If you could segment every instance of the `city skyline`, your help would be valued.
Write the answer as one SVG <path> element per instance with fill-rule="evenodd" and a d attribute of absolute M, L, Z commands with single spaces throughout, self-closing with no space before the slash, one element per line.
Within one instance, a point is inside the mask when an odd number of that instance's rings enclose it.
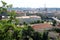
<path fill-rule="evenodd" d="M 19 7 L 30 8 L 41 8 L 39 7 L 45 8 L 43 7 L 52 8 L 60 8 L 60 0 L 2 0 L 4 1 L 8 3 L 8 4 L 12 4 L 14 8 L 15 7 Z M 0 7 L 1 5 L 1 0 L 0 1 Z"/>

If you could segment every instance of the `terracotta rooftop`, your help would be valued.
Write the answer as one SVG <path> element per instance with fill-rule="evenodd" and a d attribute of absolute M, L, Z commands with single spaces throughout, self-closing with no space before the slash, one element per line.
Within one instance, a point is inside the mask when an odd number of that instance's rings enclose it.
<path fill-rule="evenodd" d="M 60 27 L 60 23 L 56 26 L 59 27 Z"/>
<path fill-rule="evenodd" d="M 53 26 L 51 25 L 46 23 L 42 23 L 40 24 L 36 24 L 32 25 L 32 28 L 36 30 L 40 29 L 51 28 Z"/>

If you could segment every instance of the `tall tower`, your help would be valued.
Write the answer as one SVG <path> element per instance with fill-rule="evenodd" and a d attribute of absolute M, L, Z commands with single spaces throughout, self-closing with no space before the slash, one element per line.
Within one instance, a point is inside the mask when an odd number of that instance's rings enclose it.
<path fill-rule="evenodd" d="M 44 9 L 45 13 L 47 13 L 46 2 L 44 5 Z"/>
<path fill-rule="evenodd" d="M 58 13 L 57 10 L 58 12 L 57 8 L 55 8 L 55 12 L 54 13 L 56 18 L 56 14 Z"/>
<path fill-rule="evenodd" d="M 57 13 L 57 9 L 56 7 L 56 12 L 54 13 Z"/>
<path fill-rule="evenodd" d="M 44 5 L 45 7 L 45 11 L 47 14 L 47 11 L 46 4 Z"/>

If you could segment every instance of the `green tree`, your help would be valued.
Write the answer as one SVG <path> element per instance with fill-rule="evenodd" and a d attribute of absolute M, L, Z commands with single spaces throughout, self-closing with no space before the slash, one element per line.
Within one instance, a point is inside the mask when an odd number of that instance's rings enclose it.
<path fill-rule="evenodd" d="M 34 32 L 33 28 L 31 26 L 27 26 L 23 28 L 22 32 L 23 40 L 29 40 L 29 38 L 33 36 L 33 32 Z"/>
<path fill-rule="evenodd" d="M 27 23 L 25 22 L 22 23 L 25 25 L 27 25 Z"/>
<path fill-rule="evenodd" d="M 8 15 L 7 13 L 7 11 L 8 13 L 7 8 L 12 8 L 12 5 L 11 4 L 7 5 L 7 3 L 3 1 L 1 1 L 2 5 L 0 8 L 0 19 L 2 19 L 2 15 L 6 15 L 4 16 Z M 3 14 L 4 13 L 6 14 Z"/>
<path fill-rule="evenodd" d="M 16 16 L 16 12 L 12 10 L 13 11 L 9 12 L 8 13 L 7 8 L 12 8 L 12 5 L 7 5 L 7 3 L 6 3 L 2 1 L 1 1 L 3 5 L 4 6 L 0 7 L 0 12 L 2 15 L 2 12 L 6 12 L 10 17 L 7 21 L 6 19 L 4 20 L 0 20 L 0 40 L 29 40 L 31 38 L 34 40 L 43 40 L 41 38 L 41 34 L 39 32 L 35 32 L 33 28 L 31 26 L 25 25 L 24 26 L 24 27 L 17 26 L 16 23 L 17 23 L 16 20 L 17 22 Z M 48 36 L 48 33 L 44 33 L 43 35 L 43 39 L 46 39 L 47 40 L 48 38 L 47 34 Z"/>
<path fill-rule="evenodd" d="M 10 20 L 0 20 L 0 32 L 1 30 L 0 34 L 1 32 L 0 36 L 0 40 L 13 40 L 14 39 L 13 36 L 13 32 L 17 29 L 16 25 L 8 22 Z M 4 6 L 0 7 L 0 14 L 3 14 L 1 13 L 6 12 L 7 14 L 7 5 L 6 4 L 8 3 L 6 3 L 2 1 L 1 1 L 3 5 Z M 11 19 L 14 19 L 14 13 L 15 12 L 11 13 L 10 17 L 12 14 L 13 18 Z M 9 7 L 10 7 L 10 6 L 9 5 Z M 8 11 L 8 13 L 9 13 L 9 12 Z"/>
<path fill-rule="evenodd" d="M 2 7 L 5 7 L 7 3 L 3 1 L 1 1 L 3 5 Z"/>
<path fill-rule="evenodd" d="M 42 40 L 48 40 L 48 31 L 46 31 L 43 33 Z"/>
<path fill-rule="evenodd" d="M 8 13 L 9 15 L 9 22 L 15 21 L 16 19 L 16 12 L 14 11 L 12 11 Z"/>
<path fill-rule="evenodd" d="M 34 34 L 33 38 L 32 36 L 33 40 L 42 40 L 41 34 L 38 32 L 34 32 L 33 36 Z"/>
<path fill-rule="evenodd" d="M 13 8 L 11 7 L 14 5 L 10 4 L 5 7 L 9 8 Z"/>
<path fill-rule="evenodd" d="M 40 20 L 37 20 L 37 23 L 40 23 Z"/>
<path fill-rule="evenodd" d="M 53 24 L 53 26 L 56 26 L 57 23 L 54 19 Z"/>

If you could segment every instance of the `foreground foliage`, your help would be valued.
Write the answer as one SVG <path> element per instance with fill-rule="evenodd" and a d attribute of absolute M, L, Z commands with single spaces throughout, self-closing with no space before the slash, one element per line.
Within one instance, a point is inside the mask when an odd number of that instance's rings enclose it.
<path fill-rule="evenodd" d="M 9 17 L 9 19 L 4 19 L 3 21 L 2 16 L 1 14 L 0 18 L 1 16 L 0 21 L 0 40 L 30 40 L 28 39 L 32 38 L 32 40 L 42 40 L 43 38 L 44 37 L 45 37 L 46 40 L 47 40 L 46 38 L 47 35 L 47 38 L 48 38 L 47 34 L 44 34 L 45 36 L 41 37 L 43 36 L 40 34 L 42 33 L 36 32 L 35 32 L 33 28 L 31 26 L 25 25 L 24 26 L 24 27 L 17 26 L 18 24 L 18 22 L 16 18 L 16 14 L 15 11 L 8 12 L 7 9 L 7 8 L 11 8 L 13 6 L 11 5 L 7 5 L 7 3 L 6 3 L 2 1 L 1 1 L 3 5 L 4 6 L 0 7 L 0 14 L 5 13 L 7 13 Z"/>

